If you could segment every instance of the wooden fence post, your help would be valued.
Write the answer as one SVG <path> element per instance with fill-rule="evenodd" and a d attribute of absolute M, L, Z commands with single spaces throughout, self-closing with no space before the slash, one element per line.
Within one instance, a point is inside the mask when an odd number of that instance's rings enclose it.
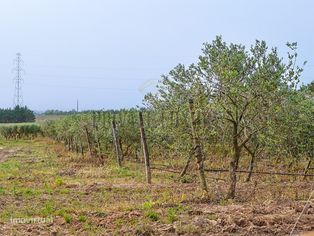
<path fill-rule="evenodd" d="M 95 156 L 94 147 L 93 141 L 91 135 L 91 134 L 88 129 L 87 125 L 85 125 L 84 128 L 85 129 L 85 133 L 88 145 L 89 152 L 91 157 L 94 157 Z"/>
<path fill-rule="evenodd" d="M 116 127 L 116 123 L 114 119 L 112 121 L 112 128 L 113 138 L 115 149 L 117 162 L 119 167 L 122 167 L 122 162 L 121 164 L 122 156 L 122 155 L 119 141 Z"/>
<path fill-rule="evenodd" d="M 312 159 L 309 159 L 306 167 L 304 171 L 304 176 L 305 174 L 304 179 L 305 181 L 306 179 L 306 175 L 308 172 L 308 171 L 310 168 L 312 161 Z"/>
<path fill-rule="evenodd" d="M 189 154 L 188 158 L 184 167 L 180 174 L 180 178 L 182 178 L 187 172 L 189 166 L 192 159 L 192 157 L 193 153 Z"/>
<path fill-rule="evenodd" d="M 140 110 L 139 114 L 140 128 L 141 138 L 141 142 L 142 144 L 144 157 L 145 165 L 146 179 L 148 184 L 151 184 L 151 171 L 150 166 L 149 155 L 147 143 L 146 138 L 144 127 L 144 124 L 142 112 Z"/>

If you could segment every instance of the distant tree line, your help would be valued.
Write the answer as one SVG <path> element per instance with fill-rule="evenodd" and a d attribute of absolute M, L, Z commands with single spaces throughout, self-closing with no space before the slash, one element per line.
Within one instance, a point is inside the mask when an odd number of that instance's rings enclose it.
<path fill-rule="evenodd" d="M 55 110 L 51 109 L 53 110 L 47 110 L 43 113 L 40 115 L 69 115 L 77 113 L 76 110 L 64 111 L 59 110 Z"/>
<path fill-rule="evenodd" d="M 58 110 L 50 109 L 52 110 L 47 110 L 42 113 L 38 113 L 38 115 L 52 115 L 61 116 L 77 114 L 86 114 L 100 111 L 98 110 L 84 110 L 77 112 L 77 111 L 73 109 L 73 110 L 66 111 Z M 104 111 L 109 112 L 115 114 L 119 113 L 122 110 L 109 109 L 111 110 L 101 110 Z"/>
<path fill-rule="evenodd" d="M 29 122 L 33 122 L 35 121 L 35 117 L 34 112 L 29 109 L 25 106 L 25 107 L 16 106 L 14 109 L 9 108 L 5 109 L 0 109 L 0 123 L 18 123 Z"/>

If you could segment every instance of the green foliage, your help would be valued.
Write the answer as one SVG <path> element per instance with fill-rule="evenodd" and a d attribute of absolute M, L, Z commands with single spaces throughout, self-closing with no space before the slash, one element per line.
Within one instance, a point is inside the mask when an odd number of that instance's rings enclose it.
<path fill-rule="evenodd" d="M 0 196 L 5 194 L 5 192 L 6 192 L 4 188 L 0 186 Z"/>
<path fill-rule="evenodd" d="M 13 109 L 0 109 L 0 123 L 17 123 L 30 122 L 34 122 L 35 120 L 35 116 L 33 111 L 29 110 L 26 106 L 24 107 L 17 106 Z"/>
<path fill-rule="evenodd" d="M 294 91 L 287 94 L 285 101 L 285 105 L 277 109 L 279 110 L 275 123 L 273 123 L 268 135 L 268 148 L 273 152 L 280 155 L 290 157 L 296 160 L 301 158 L 304 156 L 308 159 L 314 159 L 314 97 L 310 90 L 302 88 L 301 91 Z"/>
<path fill-rule="evenodd" d="M 47 216 L 51 216 L 54 212 L 55 210 L 54 203 L 50 201 L 46 201 L 48 202 L 45 202 L 44 207 L 41 212 L 43 215 L 47 217 Z"/>
<path fill-rule="evenodd" d="M 245 152 L 256 155 L 261 153 L 298 159 L 302 157 L 313 158 L 313 136 L 314 132 L 313 121 L 313 83 L 307 86 L 299 87 L 298 82 L 304 68 L 297 66 L 297 43 L 288 44 L 288 58 L 282 58 L 278 55 L 277 48 L 268 48 L 265 41 L 257 41 L 248 48 L 240 44 L 227 44 L 220 36 L 210 43 L 205 43 L 201 55 L 196 63 L 189 66 L 179 65 L 163 77 L 157 87 L 157 92 L 146 95 L 144 101 L 146 108 L 142 109 L 151 160 L 166 159 L 170 165 L 174 159 L 181 163 L 194 153 L 191 135 L 191 122 L 188 101 L 193 98 L 197 125 L 195 132 L 199 138 L 205 158 L 209 159 L 214 154 L 230 158 L 230 166 L 233 165 L 233 170 L 237 169 L 241 158 Z M 66 116 L 60 119 L 46 122 L 41 126 L 45 135 L 63 143 L 69 150 L 84 154 L 88 153 L 92 156 L 104 160 L 115 157 L 111 124 L 114 119 L 117 125 L 119 140 L 124 158 L 139 161 L 142 155 L 138 122 L 138 109 L 120 110 L 94 111 Z M 113 171 L 122 176 L 133 176 L 129 169 L 117 169 Z M 194 182 L 187 177 L 184 177 L 181 182 Z"/>
<path fill-rule="evenodd" d="M 178 211 L 178 209 L 176 208 L 169 208 L 167 214 L 167 218 L 170 223 L 172 223 L 178 220 L 178 215 L 177 217 Z"/>
<path fill-rule="evenodd" d="M 72 222 L 72 218 L 71 215 L 67 214 L 64 214 L 63 217 L 66 223 L 71 223 Z"/>
<path fill-rule="evenodd" d="M 48 110 L 46 111 L 40 115 L 53 116 L 59 115 L 57 116 L 64 115 L 72 115 L 78 112 L 75 110 L 68 111 L 52 110 Z"/>
<path fill-rule="evenodd" d="M 193 181 L 194 181 L 192 177 L 187 175 L 184 175 L 184 176 L 180 178 L 180 182 L 183 183 L 193 183 Z"/>
<path fill-rule="evenodd" d="M 145 213 L 145 217 L 146 217 L 153 221 L 157 221 L 159 219 L 158 215 L 155 211 L 151 210 L 150 210 Z"/>
<path fill-rule="evenodd" d="M 61 216 L 63 217 L 66 223 L 71 223 L 72 221 L 72 217 L 68 212 L 66 209 L 62 208 L 56 212 L 56 215 Z"/>
<path fill-rule="evenodd" d="M 3 163 L 0 163 L 0 171 L 3 172 L 7 172 L 17 170 L 19 170 L 20 166 L 21 166 L 20 163 L 14 160 L 9 160 L 11 161 L 7 161 Z"/>
<path fill-rule="evenodd" d="M 129 169 L 130 168 L 124 167 L 113 167 L 111 171 L 112 171 L 114 176 L 117 177 L 123 178 L 128 177 L 134 177 L 138 174 L 134 172 Z"/>
<path fill-rule="evenodd" d="M 0 128 L 0 136 L 1 136 L 6 139 L 19 139 L 23 138 L 28 139 L 37 137 L 37 136 L 42 134 L 41 128 L 39 125 L 35 124 L 13 124 L 11 125 L 1 125 Z"/>
<path fill-rule="evenodd" d="M 87 217 L 84 215 L 80 215 L 78 219 L 80 223 L 81 221 L 82 223 L 87 221 Z"/>
<path fill-rule="evenodd" d="M 142 208 L 143 209 L 145 213 L 144 216 L 153 221 L 157 221 L 159 218 L 157 213 L 153 210 L 154 202 L 151 200 L 144 202 Z"/>
<path fill-rule="evenodd" d="M 57 177 L 55 180 L 55 184 L 58 186 L 60 186 L 64 185 L 64 182 L 62 178 L 61 177 Z"/>

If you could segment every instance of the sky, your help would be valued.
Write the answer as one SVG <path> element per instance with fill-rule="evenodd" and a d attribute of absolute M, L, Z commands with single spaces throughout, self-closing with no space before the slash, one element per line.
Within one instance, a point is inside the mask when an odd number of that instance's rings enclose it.
<path fill-rule="evenodd" d="M 314 1 L 309 0 L 158 0 L 12 0 L 0 0 L 0 107 L 9 107 L 13 106 L 14 86 L 14 59 L 18 52 L 22 54 L 23 64 L 23 103 L 34 110 L 40 111 L 50 109 L 68 110 L 76 108 L 76 101 L 79 100 L 80 110 L 93 109 L 129 108 L 142 104 L 142 99 L 147 92 L 153 91 L 162 74 L 166 74 L 179 63 L 188 65 L 197 61 L 204 42 L 210 42 L 219 34 L 228 42 L 239 43 L 249 46 L 257 39 L 266 41 L 268 45 L 278 47 L 281 56 L 285 56 L 287 51 L 285 46 L 286 42 L 298 42 L 299 63 L 307 61 L 301 81 L 306 84 L 314 79 Z"/>

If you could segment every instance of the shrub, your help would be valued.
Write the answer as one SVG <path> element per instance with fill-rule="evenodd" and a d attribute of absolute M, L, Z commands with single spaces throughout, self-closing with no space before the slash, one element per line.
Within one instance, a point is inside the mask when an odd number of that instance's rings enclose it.
<path fill-rule="evenodd" d="M 6 139 L 18 139 L 27 138 L 25 139 L 33 138 L 37 137 L 37 136 L 42 134 L 41 127 L 36 124 L 14 124 L 10 125 L 4 125 L 0 126 L 0 136 Z"/>

